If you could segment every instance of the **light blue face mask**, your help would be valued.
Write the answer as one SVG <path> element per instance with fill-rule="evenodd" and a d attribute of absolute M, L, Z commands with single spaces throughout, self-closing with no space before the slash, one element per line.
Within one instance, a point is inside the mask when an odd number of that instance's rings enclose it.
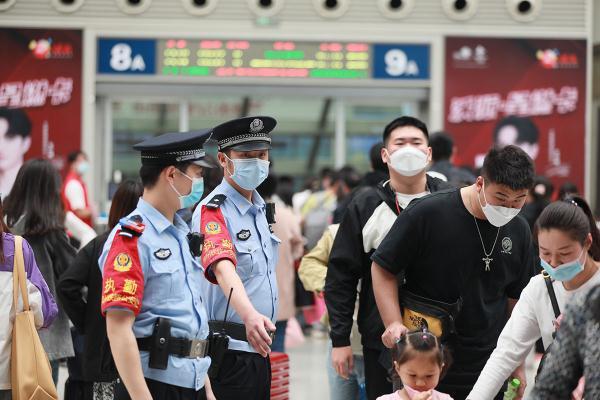
<path fill-rule="evenodd" d="M 553 267 L 548 263 L 545 260 L 541 259 L 541 265 L 548 275 L 555 280 L 564 282 L 572 279 L 581 272 L 583 271 L 585 263 L 587 259 L 587 252 L 583 263 L 579 261 L 585 249 L 581 253 L 576 260 Z"/>
<path fill-rule="evenodd" d="M 88 172 L 90 168 L 90 166 L 88 162 L 87 161 L 83 161 L 77 165 L 77 173 L 81 176 Z"/>
<path fill-rule="evenodd" d="M 200 201 L 204 191 L 204 183 L 203 178 L 192 178 L 183 172 L 179 171 L 184 176 L 192 181 L 192 184 L 190 193 L 186 195 L 181 195 L 177 190 L 172 183 L 170 184 L 172 188 L 179 197 L 180 205 L 180 209 L 189 208 L 193 206 Z"/>
<path fill-rule="evenodd" d="M 225 156 L 228 159 L 234 164 L 234 172 L 230 175 L 232 179 L 237 185 L 246 190 L 254 190 L 268 177 L 270 162 L 256 158 L 248 159 L 230 159 L 229 157 Z"/>

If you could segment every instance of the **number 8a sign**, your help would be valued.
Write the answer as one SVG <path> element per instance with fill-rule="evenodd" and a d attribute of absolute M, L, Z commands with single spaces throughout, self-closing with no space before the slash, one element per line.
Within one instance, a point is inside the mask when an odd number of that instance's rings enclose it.
<path fill-rule="evenodd" d="M 97 72 L 103 74 L 117 74 L 150 75 L 155 73 L 156 55 L 156 41 L 149 39 L 114 39 L 100 38 L 98 41 L 98 65 Z"/>

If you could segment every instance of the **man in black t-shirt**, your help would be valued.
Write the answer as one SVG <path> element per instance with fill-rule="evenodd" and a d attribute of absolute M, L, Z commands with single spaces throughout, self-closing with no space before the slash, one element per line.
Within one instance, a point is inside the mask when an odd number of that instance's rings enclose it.
<path fill-rule="evenodd" d="M 523 206 L 534 177 L 533 162 L 526 153 L 514 146 L 508 146 L 501 150 L 493 149 L 486 156 L 481 175 L 472 186 L 439 192 L 413 202 L 398 218 L 373 256 L 372 276 L 377 304 L 386 329 L 381 339 L 390 349 L 407 328 L 403 325 L 398 298 L 403 289 L 424 297 L 452 304 L 462 297 L 463 304 L 456 321 L 457 334 L 452 342 L 454 362 L 437 389 L 459 400 L 466 397 L 494 348 L 512 307 L 535 271 L 536 259 L 529 227 L 523 218 L 515 217 Z M 405 273 L 405 285 L 398 289 L 396 276 Z"/>

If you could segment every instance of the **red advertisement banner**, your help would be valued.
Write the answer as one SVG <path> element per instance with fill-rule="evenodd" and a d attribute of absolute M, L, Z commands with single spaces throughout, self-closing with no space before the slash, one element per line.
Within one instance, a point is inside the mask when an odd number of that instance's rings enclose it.
<path fill-rule="evenodd" d="M 17 29 L 1 28 L 0 33 L 0 47 L 4 59 L 0 66 L 0 191 L 3 197 L 10 191 L 19 168 L 25 160 L 38 157 L 50 158 L 59 169 L 63 170 L 68 152 L 80 149 L 81 137 L 81 92 L 82 58 L 82 32 L 77 30 L 35 29 Z"/>
<path fill-rule="evenodd" d="M 493 38 L 450 37 L 446 39 L 445 82 L 445 130 L 451 134 L 457 147 L 457 164 L 479 168 L 482 164 L 484 155 L 492 145 L 502 146 L 516 144 L 525 150 L 535 161 L 537 174 L 549 177 L 556 188 L 568 181 L 575 183 L 582 193 L 584 189 L 585 164 L 586 46 L 585 40 L 508 39 Z"/>

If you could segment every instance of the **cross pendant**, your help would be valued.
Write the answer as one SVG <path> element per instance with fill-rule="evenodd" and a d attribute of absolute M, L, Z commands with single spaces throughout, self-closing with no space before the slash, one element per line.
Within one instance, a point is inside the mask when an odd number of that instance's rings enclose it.
<path fill-rule="evenodd" d="M 492 260 L 493 262 L 493 258 L 487 257 L 481 259 L 485 262 L 485 271 L 490 271 L 490 264 Z"/>

